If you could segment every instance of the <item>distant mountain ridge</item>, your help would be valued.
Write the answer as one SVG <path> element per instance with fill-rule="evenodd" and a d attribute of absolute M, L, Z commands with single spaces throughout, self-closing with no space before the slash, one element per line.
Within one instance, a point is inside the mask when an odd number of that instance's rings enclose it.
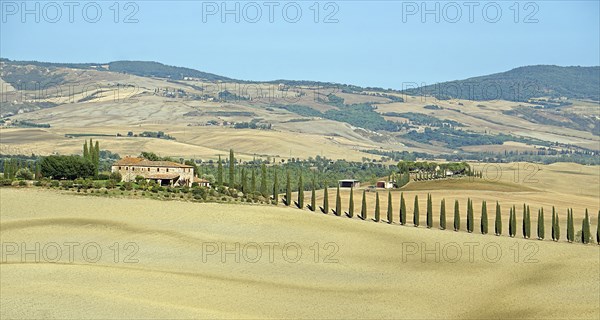
<path fill-rule="evenodd" d="M 299 80 L 245 81 L 188 68 L 166 65 L 158 62 L 148 61 L 115 61 L 107 63 L 53 63 L 33 61 L 14 61 L 0 57 L 0 62 L 15 65 L 32 65 L 43 67 L 90 69 L 123 73 L 146 77 L 157 77 L 175 80 L 181 80 L 187 77 L 211 81 L 226 81 L 244 83 L 281 83 L 289 85 L 322 86 L 334 86 L 350 92 L 355 91 L 367 90 L 433 96 L 439 99 L 493 100 L 524 101 L 540 97 L 584 99 L 600 101 L 600 66 L 586 67 L 573 66 L 565 67 L 550 65 L 540 65 L 519 67 L 505 72 L 459 80 L 445 82 L 402 91 L 372 87 L 363 87 L 352 85 L 317 81 Z M 109 66 L 107 70 L 97 66 Z"/>
<path fill-rule="evenodd" d="M 423 95 L 434 96 L 439 99 L 449 99 L 453 98 L 471 100 L 494 100 L 499 99 L 511 101 L 527 101 L 533 98 L 545 97 L 556 98 L 564 97 L 578 99 L 588 99 L 600 102 L 600 66 L 586 67 L 574 66 L 564 67 L 552 65 L 536 65 L 516 68 L 505 72 L 459 80 L 445 82 L 413 89 L 409 89 L 402 92 L 411 95 Z"/>

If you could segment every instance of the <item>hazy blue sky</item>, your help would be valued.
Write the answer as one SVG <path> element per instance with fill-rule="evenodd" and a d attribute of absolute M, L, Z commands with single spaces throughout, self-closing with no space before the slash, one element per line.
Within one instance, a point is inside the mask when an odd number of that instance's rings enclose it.
<path fill-rule="evenodd" d="M 151 60 L 173 65 L 189 67 L 235 78 L 253 80 L 294 79 L 318 80 L 372 86 L 400 88 L 404 82 L 431 83 L 505 71 L 519 66 L 538 64 L 577 65 L 600 65 L 600 1 L 548 1 L 520 2 L 508 1 L 426 2 L 424 8 L 421 1 L 325 1 L 321 2 L 305 1 L 225 2 L 197 1 L 124 1 L 115 6 L 115 1 L 27 2 L 1 0 L 0 56 L 11 59 L 62 62 L 106 62 L 116 60 Z M 234 9 L 231 13 L 221 17 L 222 9 Z M 424 9 L 430 12 L 423 17 Z"/>

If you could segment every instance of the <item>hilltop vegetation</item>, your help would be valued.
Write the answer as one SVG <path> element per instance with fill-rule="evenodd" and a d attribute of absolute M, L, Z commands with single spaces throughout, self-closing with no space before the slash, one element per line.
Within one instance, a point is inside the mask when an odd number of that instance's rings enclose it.
<path fill-rule="evenodd" d="M 436 84 L 413 89 L 405 90 L 404 93 L 412 95 L 424 95 L 433 96 L 439 99 L 491 100 L 526 101 L 532 98 L 543 97 L 559 98 L 564 97 L 575 99 L 588 99 L 600 102 L 600 67 L 564 67 L 549 65 L 538 65 L 521 67 L 505 72 Z"/>

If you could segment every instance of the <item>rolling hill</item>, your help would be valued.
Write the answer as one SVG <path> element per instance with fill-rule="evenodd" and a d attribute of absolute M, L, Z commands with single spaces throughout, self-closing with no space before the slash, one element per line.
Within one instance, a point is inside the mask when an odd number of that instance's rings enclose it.
<path fill-rule="evenodd" d="M 554 98 L 588 99 L 596 101 L 600 101 L 600 66 L 586 67 L 573 66 L 565 67 L 550 65 L 537 65 L 520 67 L 505 72 L 470 78 L 464 80 L 450 81 L 408 90 L 403 93 L 411 95 L 428 95 L 443 99 L 488 100 L 527 101 L 533 98 L 547 97 Z"/>

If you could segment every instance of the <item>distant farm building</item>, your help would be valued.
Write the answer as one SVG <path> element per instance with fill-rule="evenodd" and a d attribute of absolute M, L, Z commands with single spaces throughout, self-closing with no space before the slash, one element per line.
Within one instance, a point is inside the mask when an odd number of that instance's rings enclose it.
<path fill-rule="evenodd" d="M 385 181 L 377 181 L 376 184 L 376 188 L 380 188 L 389 189 L 393 188 L 394 186 L 393 182 Z"/>
<path fill-rule="evenodd" d="M 344 180 L 339 180 L 338 183 L 340 188 L 355 188 L 360 187 L 360 180 L 346 179 Z"/>
<path fill-rule="evenodd" d="M 114 163 L 111 171 L 120 173 L 122 177 L 122 181 L 127 182 L 135 181 L 138 176 L 143 177 L 147 182 L 154 181 L 163 186 L 186 186 L 191 187 L 194 180 L 194 167 L 170 161 L 151 161 L 143 158 L 131 157 L 126 157 Z"/>
<path fill-rule="evenodd" d="M 195 176 L 193 182 L 198 184 L 198 186 L 203 187 L 210 187 L 210 182 L 208 180 L 199 178 Z"/>

